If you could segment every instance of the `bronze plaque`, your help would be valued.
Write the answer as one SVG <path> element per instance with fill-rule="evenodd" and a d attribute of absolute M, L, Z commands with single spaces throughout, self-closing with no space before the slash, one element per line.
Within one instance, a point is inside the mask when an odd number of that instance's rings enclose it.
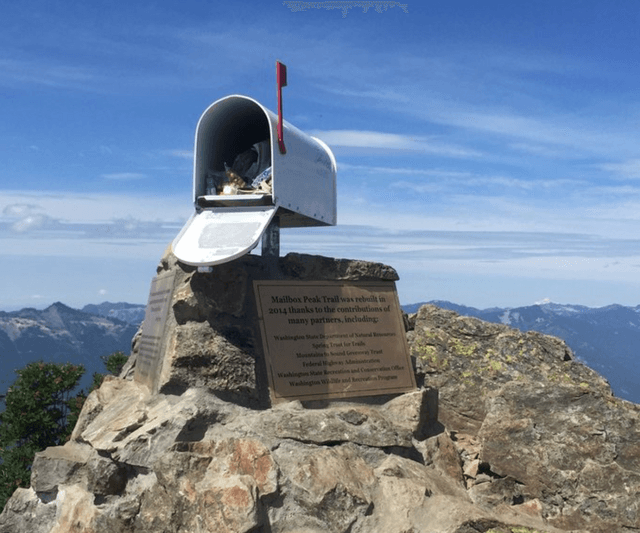
<path fill-rule="evenodd" d="M 410 360 L 403 321 L 394 282 L 344 282 L 254 281 L 255 290 L 271 393 L 273 401 L 323 399 L 369 396 L 404 392 L 416 389 L 415 378 Z"/>
<path fill-rule="evenodd" d="M 154 392 L 161 366 L 163 353 L 163 347 L 164 329 L 170 304 L 172 299 L 175 272 L 153 277 L 149 297 L 145 312 L 145 317 L 142 327 L 138 357 L 136 362 L 134 380 L 145 384 Z"/>

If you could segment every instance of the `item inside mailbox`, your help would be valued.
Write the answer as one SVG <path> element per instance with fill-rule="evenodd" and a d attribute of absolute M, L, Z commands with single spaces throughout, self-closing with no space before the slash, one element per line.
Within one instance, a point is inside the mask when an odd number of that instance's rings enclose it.
<path fill-rule="evenodd" d="M 225 161 L 225 171 L 209 171 L 206 180 L 206 195 L 270 194 L 272 190 L 270 151 L 270 144 L 269 139 L 255 144 L 247 150 L 242 152 L 235 157 L 233 164 L 229 167 Z"/>

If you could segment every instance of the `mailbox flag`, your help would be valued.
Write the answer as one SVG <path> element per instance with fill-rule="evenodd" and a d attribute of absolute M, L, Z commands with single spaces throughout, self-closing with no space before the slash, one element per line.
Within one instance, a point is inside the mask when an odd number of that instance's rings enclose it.
<path fill-rule="evenodd" d="M 276 76 L 277 80 L 278 106 L 278 142 L 280 153 L 285 155 L 286 149 L 284 141 L 283 121 L 282 88 L 287 85 L 287 73 L 286 66 L 277 60 L 277 72 Z"/>

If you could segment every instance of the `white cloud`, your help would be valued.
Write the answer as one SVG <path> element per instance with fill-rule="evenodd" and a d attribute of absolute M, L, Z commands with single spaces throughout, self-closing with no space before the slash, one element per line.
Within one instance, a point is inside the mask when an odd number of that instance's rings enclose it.
<path fill-rule="evenodd" d="M 553 158 L 564 158 L 569 157 L 572 155 L 565 150 L 559 149 L 540 144 L 522 142 L 509 144 L 509 147 L 515 150 L 525 152 L 544 157 Z"/>
<path fill-rule="evenodd" d="M 401 77 L 407 80 L 402 86 L 379 83 L 371 90 L 358 90 L 358 80 L 352 81 L 350 85 L 323 86 L 325 91 L 351 101 L 358 101 L 361 109 L 374 108 L 376 114 L 381 111 L 385 113 L 395 112 L 414 121 L 424 121 L 424 126 L 430 131 L 439 126 L 447 126 L 447 139 L 458 140 L 457 144 L 472 145 L 471 152 L 481 148 L 484 157 L 504 150 L 486 149 L 486 143 L 502 142 L 507 149 L 553 159 L 580 159 L 586 156 L 616 156 L 634 157 L 640 153 L 640 136 L 637 130 L 637 109 L 622 102 L 608 105 L 591 96 L 590 92 L 571 93 L 559 87 L 555 95 L 549 97 L 549 88 L 532 79 L 523 79 L 520 71 L 499 70 L 497 76 L 505 87 L 502 92 L 495 87 L 484 96 L 479 96 L 477 87 L 470 86 L 467 80 L 483 65 L 494 62 L 500 63 L 499 54 L 488 50 L 486 57 L 479 59 L 478 65 L 455 65 L 455 53 L 442 57 L 436 72 L 415 69 L 419 72 L 430 72 L 428 79 L 418 75 Z M 380 79 L 398 80 L 401 76 L 387 75 Z M 564 101 L 568 98 L 573 98 L 570 112 Z M 610 73 L 595 78 L 610 79 Z M 586 71 L 582 73 L 593 78 L 593 72 Z M 420 61 L 410 56 L 407 61 Z M 491 99 L 496 94 L 500 94 L 500 99 Z"/>
<path fill-rule="evenodd" d="M 633 159 L 620 163 L 609 163 L 600 165 L 601 169 L 615 174 L 617 178 L 628 179 L 640 179 L 640 159 Z"/>
<path fill-rule="evenodd" d="M 28 207 L 32 211 L 26 211 L 24 215 L 35 214 L 41 214 L 55 220 L 70 224 L 85 224 L 108 223 L 114 220 L 132 218 L 138 220 L 158 223 L 184 221 L 191 215 L 193 208 L 190 189 L 182 195 L 175 194 L 170 196 L 154 195 L 99 194 L 95 193 L 88 194 L 69 192 L 45 191 L 0 191 L 0 206 L 6 206 L 3 210 L 4 216 L 10 216 L 4 212 L 7 208 L 10 212 Z"/>
<path fill-rule="evenodd" d="M 38 229 L 44 226 L 47 221 L 47 217 L 40 215 L 29 215 L 15 222 L 11 226 L 11 228 L 14 232 L 21 233 Z"/>
<path fill-rule="evenodd" d="M 477 151 L 441 143 L 428 137 L 403 135 L 399 134 L 362 130 L 312 130 L 311 135 L 318 137 L 331 146 L 354 148 L 372 148 L 380 150 L 417 152 L 422 153 L 443 155 L 451 157 L 481 157 L 481 153 Z"/>
<path fill-rule="evenodd" d="M 14 204 L 9 204 L 5 206 L 2 212 L 3 216 L 10 217 L 8 218 L 17 217 L 23 217 L 33 213 L 41 208 L 39 205 L 33 204 L 25 204 L 18 203 Z"/>
<path fill-rule="evenodd" d="M 394 167 L 386 167 L 362 165 L 354 165 L 338 161 L 338 171 L 360 171 L 368 173 L 388 174 L 397 175 L 426 176 L 444 178 L 458 178 L 463 179 L 472 176 L 472 173 L 467 171 L 453 171 L 440 169 L 420 168 Z"/>
<path fill-rule="evenodd" d="M 185 150 L 175 149 L 173 150 L 169 150 L 165 151 L 166 154 L 170 156 L 180 158 L 182 159 L 193 160 L 194 154 L 193 150 Z"/>
<path fill-rule="evenodd" d="M 553 146 L 567 146 L 579 148 L 582 152 L 584 148 L 592 149 L 609 145 L 611 141 L 610 134 L 600 131 L 594 131 L 589 126 L 581 125 L 567 117 L 528 116 L 509 110 L 500 111 L 489 109 L 484 111 L 455 109 L 448 105 L 449 109 L 438 108 L 430 114 L 431 118 L 437 122 L 469 129 L 533 141 Z"/>
<path fill-rule="evenodd" d="M 101 76 L 93 68 L 67 65 L 58 63 L 54 60 L 43 61 L 37 58 L 31 60 L 25 59 L 21 60 L 4 58 L 0 58 L 0 84 L 28 83 L 53 87 L 80 88 L 96 82 Z"/>
<path fill-rule="evenodd" d="M 139 260 L 156 261 L 177 234 L 193 209 L 187 197 L 180 201 L 174 197 L 158 197 L 140 196 L 39 192 L 35 193 L 18 191 L 0 192 L 0 208 L 3 214 L 0 218 L 0 246 L 4 257 L 27 257 L 32 258 L 45 257 L 86 258 L 101 258 L 105 260 Z"/>
<path fill-rule="evenodd" d="M 105 179 L 114 180 L 119 180 L 123 181 L 145 179 L 147 176 L 141 173 L 127 172 L 122 173 L 116 173 L 102 174 L 101 177 Z"/>
<path fill-rule="evenodd" d="M 338 146 L 361 147 L 384 148 L 406 150 L 414 150 L 421 145 L 413 138 L 403 135 L 371 131 L 343 130 L 332 130 L 326 131 L 316 130 L 311 133 L 321 138 L 327 143 Z"/>

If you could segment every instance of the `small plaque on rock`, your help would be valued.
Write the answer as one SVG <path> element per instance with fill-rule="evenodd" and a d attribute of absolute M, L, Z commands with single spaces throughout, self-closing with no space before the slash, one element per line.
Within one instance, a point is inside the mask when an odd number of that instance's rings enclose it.
<path fill-rule="evenodd" d="M 273 401 L 323 399 L 358 397 L 407 392 L 416 388 L 415 377 L 410 360 L 403 321 L 394 282 L 282 281 L 254 281 L 269 383 Z"/>
<path fill-rule="evenodd" d="M 135 380 L 148 386 L 152 392 L 156 392 L 155 388 L 162 365 L 164 330 L 168 312 L 172 297 L 175 272 L 160 275 L 152 279 L 151 287 L 141 334 L 139 352 L 135 368 Z"/>

